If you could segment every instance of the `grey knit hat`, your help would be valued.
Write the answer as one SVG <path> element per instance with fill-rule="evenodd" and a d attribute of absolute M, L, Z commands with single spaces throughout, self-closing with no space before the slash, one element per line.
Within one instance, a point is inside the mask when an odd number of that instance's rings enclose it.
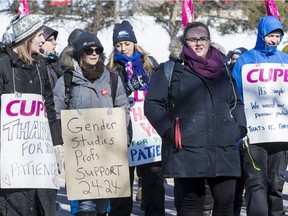
<path fill-rule="evenodd" d="M 113 32 L 113 46 L 115 46 L 115 44 L 121 41 L 130 41 L 134 43 L 137 43 L 137 40 L 134 32 L 133 29 L 132 25 L 126 20 L 125 20 L 121 22 L 123 23 L 119 23 L 115 24 L 115 26 Z"/>
<path fill-rule="evenodd" d="M 95 46 L 100 50 L 102 54 L 104 49 L 100 41 L 96 35 L 92 33 L 88 32 L 83 32 L 77 37 L 73 45 L 73 58 L 77 61 L 79 62 L 80 58 L 81 55 L 83 50 L 88 47 Z"/>
<path fill-rule="evenodd" d="M 44 23 L 45 22 L 33 16 L 29 15 L 20 15 L 19 19 L 15 20 L 12 24 L 12 29 L 14 34 L 15 40 L 13 43 L 14 45 L 18 45 L 20 44 L 35 34 L 43 28 Z"/>

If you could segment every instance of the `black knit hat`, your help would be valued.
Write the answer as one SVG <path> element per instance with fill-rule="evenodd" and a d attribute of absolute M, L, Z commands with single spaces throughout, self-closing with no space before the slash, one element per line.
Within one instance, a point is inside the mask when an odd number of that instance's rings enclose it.
<path fill-rule="evenodd" d="M 44 29 L 44 33 L 43 35 L 45 39 L 45 41 L 51 37 L 53 35 L 56 41 L 58 35 L 58 31 L 55 30 L 47 26 L 44 26 L 43 31 Z"/>
<path fill-rule="evenodd" d="M 89 32 L 84 32 L 80 34 L 76 39 L 73 46 L 73 57 L 78 63 L 83 50 L 88 47 L 95 46 L 99 49 L 100 49 L 101 53 L 102 53 L 104 49 L 100 41 L 96 35 Z"/>
<path fill-rule="evenodd" d="M 115 24 L 115 26 L 113 32 L 113 46 L 115 46 L 115 44 L 121 41 L 130 41 L 136 43 L 137 43 L 137 40 L 134 33 L 132 25 L 126 20 L 125 20 L 121 22 L 123 23 L 119 23 Z"/>
<path fill-rule="evenodd" d="M 29 15 L 20 15 L 19 19 L 16 19 L 12 24 L 12 28 L 14 35 L 15 39 L 13 42 L 14 45 L 18 45 L 25 41 L 26 40 L 31 37 L 43 28 L 44 21 L 41 20 L 33 16 Z"/>
<path fill-rule="evenodd" d="M 69 46 L 73 46 L 74 43 L 76 39 L 81 33 L 85 32 L 84 30 L 76 28 L 76 29 L 73 30 L 70 34 L 68 38 L 68 44 Z"/>

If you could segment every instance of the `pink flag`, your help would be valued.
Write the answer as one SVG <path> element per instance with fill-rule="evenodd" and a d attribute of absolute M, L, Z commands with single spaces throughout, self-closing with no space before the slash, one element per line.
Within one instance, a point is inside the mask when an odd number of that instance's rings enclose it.
<path fill-rule="evenodd" d="M 182 0 L 182 27 L 185 28 L 188 23 L 193 21 L 194 19 L 194 13 L 193 0 Z"/>
<path fill-rule="evenodd" d="M 265 0 L 266 9 L 267 15 L 271 16 L 275 16 L 276 17 L 280 20 L 280 16 L 276 5 L 274 1 L 275 0 Z"/>
<path fill-rule="evenodd" d="M 18 14 L 26 14 L 26 15 L 30 14 L 28 4 L 28 0 L 21 0 L 21 2 L 18 10 Z"/>

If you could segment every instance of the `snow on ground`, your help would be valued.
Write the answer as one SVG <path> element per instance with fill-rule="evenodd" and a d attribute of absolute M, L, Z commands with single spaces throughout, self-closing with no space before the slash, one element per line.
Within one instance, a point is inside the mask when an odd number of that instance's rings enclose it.
<path fill-rule="evenodd" d="M 153 17 L 145 16 L 136 16 L 128 19 L 134 27 L 135 34 L 139 45 L 141 46 L 153 56 L 155 57 L 158 62 L 162 62 L 167 60 L 169 55 L 168 47 L 169 45 L 170 39 L 168 34 L 160 25 L 155 23 Z M 215 29 L 211 28 L 211 37 L 212 41 L 220 45 L 224 48 L 226 53 L 229 51 L 242 46 L 250 49 L 254 47 L 256 40 L 256 33 L 250 34 L 233 34 L 221 36 Z M 48 26 L 54 28 L 59 32 L 57 40 L 58 43 L 57 50 L 60 53 L 67 44 L 67 39 L 72 30 L 76 28 L 84 28 L 86 23 L 82 23 L 74 21 L 64 22 L 58 21 L 53 23 L 49 23 Z M 106 57 L 108 57 L 112 51 L 113 47 L 112 41 L 113 25 L 107 29 L 103 29 L 102 31 L 98 32 L 98 36 L 103 46 Z M 11 15 L 0 14 L 0 36 L 4 33 L 6 28 L 12 17 Z M 284 42 L 283 42 L 277 47 L 281 50 L 284 46 Z M 287 36 L 285 36 L 283 41 L 288 41 L 287 40 Z"/>

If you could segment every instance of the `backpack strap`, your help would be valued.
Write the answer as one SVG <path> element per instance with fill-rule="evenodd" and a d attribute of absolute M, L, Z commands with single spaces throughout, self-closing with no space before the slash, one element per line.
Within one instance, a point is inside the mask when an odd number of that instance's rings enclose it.
<path fill-rule="evenodd" d="M 118 74 L 113 71 L 110 71 L 110 79 L 111 91 L 111 95 L 113 102 L 113 106 L 114 106 L 116 94 L 118 83 Z"/>
<path fill-rule="evenodd" d="M 172 91 L 171 84 L 172 74 L 174 69 L 175 61 L 173 60 L 169 60 L 164 63 L 164 73 L 167 79 L 168 83 L 168 100 L 167 105 L 168 109 L 172 109 L 174 108 L 174 104 L 172 98 Z"/>
<path fill-rule="evenodd" d="M 169 88 L 170 88 L 172 76 L 173 71 L 175 63 L 175 61 L 171 60 L 169 60 L 165 62 L 164 65 L 164 72 L 166 77 L 168 81 L 168 84 Z"/>
<path fill-rule="evenodd" d="M 73 74 L 72 71 L 65 71 L 63 75 L 65 88 L 65 97 L 64 101 L 66 105 L 66 109 L 70 109 L 70 101 L 72 97 L 72 94 L 71 93 L 73 84 L 72 83 Z"/>

